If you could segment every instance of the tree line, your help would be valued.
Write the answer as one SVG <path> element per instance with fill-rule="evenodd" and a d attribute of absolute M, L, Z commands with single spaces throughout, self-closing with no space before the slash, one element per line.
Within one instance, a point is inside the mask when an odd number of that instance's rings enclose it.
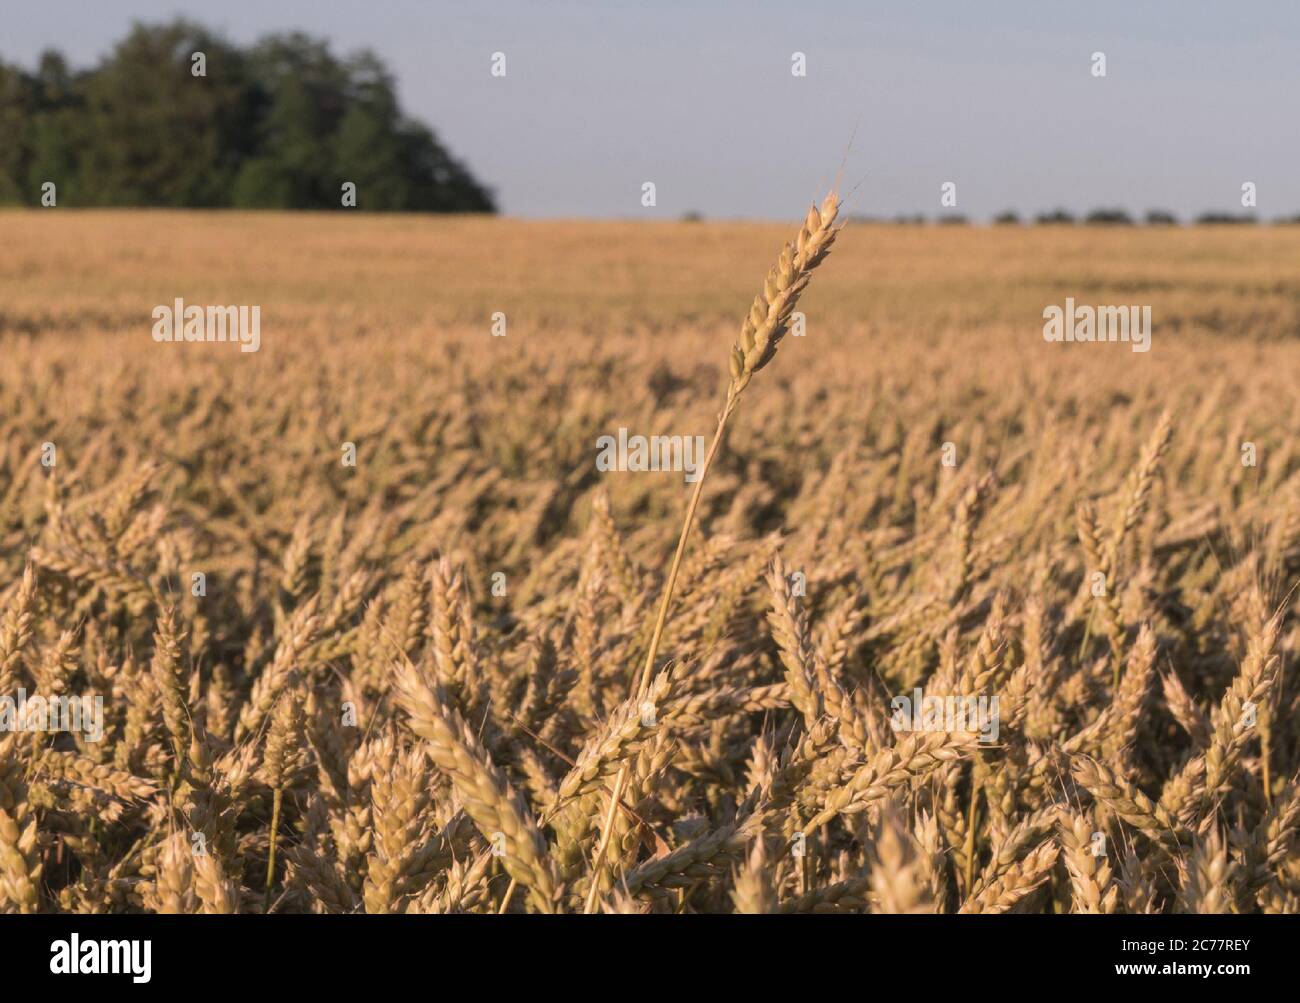
<path fill-rule="evenodd" d="M 33 72 L 0 62 L 0 203 L 41 205 L 43 185 L 55 184 L 58 205 L 322 209 L 342 206 L 346 182 L 355 185 L 357 208 L 376 211 L 495 212 L 494 196 L 438 140 L 432 129 L 402 113 L 388 68 L 370 51 L 336 59 L 325 42 L 299 33 L 269 35 L 247 48 L 238 47 L 198 24 L 181 19 L 165 25 L 137 25 L 96 67 L 73 71 L 59 52 L 46 51 Z"/>
<path fill-rule="evenodd" d="M 1079 216 L 1062 209 L 1056 209 L 1024 218 L 1011 209 L 995 214 L 991 221 L 995 225 L 1072 225 L 1076 224 L 1126 226 L 1177 226 L 1183 223 L 1174 213 L 1163 210 L 1150 210 L 1140 220 L 1121 209 L 1098 209 Z M 947 214 L 929 218 L 922 214 L 901 214 L 890 217 L 859 214 L 847 217 L 859 223 L 891 223 L 905 225 L 922 225 L 932 222 L 939 225 L 966 225 L 972 222 L 969 217 L 959 214 Z M 1190 218 L 1188 222 L 1195 225 L 1253 225 L 1264 221 L 1254 214 L 1208 211 Z M 1273 224 L 1300 224 L 1300 215 L 1272 219 Z M 683 215 L 683 220 L 698 221 L 704 217 L 696 212 Z"/>

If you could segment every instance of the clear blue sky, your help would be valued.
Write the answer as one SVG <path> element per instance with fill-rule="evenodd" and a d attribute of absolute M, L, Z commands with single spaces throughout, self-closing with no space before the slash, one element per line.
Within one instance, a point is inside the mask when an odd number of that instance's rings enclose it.
<path fill-rule="evenodd" d="M 0 22 L 0 58 L 30 66 L 45 47 L 61 49 L 77 67 L 95 62 L 137 20 L 155 21 L 183 13 L 245 44 L 270 31 L 298 29 L 330 40 L 336 53 L 370 47 L 395 71 L 403 103 L 497 192 L 505 212 L 525 216 L 675 216 L 692 209 L 711 216 L 787 218 L 832 180 L 853 135 L 845 174 L 851 182 L 865 177 L 851 210 L 869 214 L 938 213 L 941 183 L 957 182 L 958 212 L 982 219 L 1006 207 L 1029 213 L 1059 205 L 1076 212 L 1099 206 L 1171 209 L 1185 216 L 1209 209 L 1238 212 L 1241 182 L 1255 181 L 1263 218 L 1300 212 L 1300 4 L 1290 0 L 1120 2 L 1051 0 L 745 3 L 605 0 L 228 0 L 42 0 L 7 4 Z M 659 205 L 651 214 L 640 207 L 640 185 L 648 179 L 657 184 Z M 493 51 L 506 53 L 507 77 L 495 79 L 488 72 Z M 1107 77 L 1092 77 L 1090 55 L 1099 49 L 1107 56 Z M 791 76 L 791 53 L 807 53 L 807 77 Z"/>

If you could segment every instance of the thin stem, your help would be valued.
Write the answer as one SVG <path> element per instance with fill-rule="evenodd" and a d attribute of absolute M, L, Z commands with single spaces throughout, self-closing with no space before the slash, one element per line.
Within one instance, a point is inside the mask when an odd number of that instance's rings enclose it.
<path fill-rule="evenodd" d="M 273 794 L 273 803 L 270 833 L 270 845 L 265 890 L 264 912 L 269 911 L 271 894 L 273 885 L 277 832 L 280 817 L 282 802 L 282 787 L 275 787 Z"/>
<path fill-rule="evenodd" d="M 978 799 L 980 790 L 976 785 L 975 769 L 972 767 L 970 799 L 968 807 L 967 829 L 965 850 L 966 856 L 964 873 L 965 883 L 965 894 L 970 897 L 974 876 L 976 829 L 978 822 Z"/>
<path fill-rule="evenodd" d="M 706 455 L 699 479 L 694 486 L 662 598 L 654 632 L 650 643 L 637 690 L 638 699 L 643 697 L 649 686 L 658 649 L 667 620 L 675 584 L 708 472 L 720 446 L 727 422 L 734 409 L 736 397 L 729 393 L 726 405 L 721 415 L 712 441 Z"/>
<path fill-rule="evenodd" d="M 1266 806 L 1271 808 L 1273 803 L 1270 761 L 1271 708 L 1266 706 L 1262 713 L 1262 720 L 1260 730 L 1260 738 L 1263 792 Z"/>
<path fill-rule="evenodd" d="M 636 691 L 638 700 L 644 696 L 650 682 L 659 647 L 666 624 L 676 581 L 705 481 L 713 460 L 720 446 L 727 422 L 733 411 L 739 395 L 734 387 L 728 391 L 726 404 L 720 416 L 714 436 L 706 455 L 701 472 L 692 492 L 674 556 L 665 585 L 654 630 Z M 592 880 L 584 907 L 584 915 L 593 911 L 600 884 L 600 871 L 604 861 L 613 829 L 613 822 L 627 779 L 628 767 L 626 762 L 620 767 L 611 794 L 610 806 L 605 818 L 601 839 L 594 862 Z"/>

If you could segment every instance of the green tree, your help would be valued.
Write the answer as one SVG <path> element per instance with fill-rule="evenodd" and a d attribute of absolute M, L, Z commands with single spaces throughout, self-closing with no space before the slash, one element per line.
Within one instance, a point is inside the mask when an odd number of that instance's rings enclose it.
<path fill-rule="evenodd" d="M 439 143 L 430 129 L 403 116 L 391 77 L 378 57 L 364 52 L 344 61 L 335 58 L 326 43 L 298 33 L 269 36 L 245 52 L 191 21 L 177 20 L 165 25 L 136 25 L 98 67 L 74 73 L 57 53 L 45 53 L 34 73 L 0 64 L 0 202 L 36 203 L 44 180 L 58 184 L 60 205 L 225 206 L 280 208 L 338 208 L 344 180 L 358 184 L 360 209 L 494 212 L 492 196 Z M 206 59 L 206 75 L 194 75 L 192 57 L 201 51 Z"/>
<path fill-rule="evenodd" d="M 227 204 L 235 166 L 250 142 L 241 133 L 248 125 L 241 111 L 252 105 L 242 54 L 200 27 L 183 20 L 161 27 L 137 26 L 100 68 L 85 77 L 85 144 L 79 167 L 78 199 L 88 204 L 120 205 L 213 206 Z M 198 51 L 205 55 L 207 76 L 193 76 L 191 57 Z"/>
<path fill-rule="evenodd" d="M 350 65 L 351 93 L 347 108 L 334 139 L 333 163 L 335 192 L 345 180 L 355 183 L 360 194 L 357 207 L 369 210 L 394 210 L 415 208 L 415 191 L 407 164 L 398 105 L 390 77 L 373 56 L 364 53 Z"/>

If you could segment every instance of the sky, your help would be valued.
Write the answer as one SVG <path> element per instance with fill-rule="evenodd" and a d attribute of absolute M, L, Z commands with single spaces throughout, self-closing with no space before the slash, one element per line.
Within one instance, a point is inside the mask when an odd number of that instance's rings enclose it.
<path fill-rule="evenodd" d="M 1008 208 L 1026 215 L 1058 207 L 1078 213 L 1099 207 L 1172 210 L 1184 218 L 1208 210 L 1240 213 L 1242 183 L 1254 182 L 1263 219 L 1300 212 L 1300 6 L 1292 0 L 1194 0 L 927 2 L 595 0 L 177 0 L 2 0 L 0 59 L 32 67 L 42 49 L 57 48 L 78 68 L 98 62 L 137 20 L 154 22 L 187 15 L 243 45 L 271 32 L 296 30 L 327 39 L 338 56 L 369 47 L 394 71 L 402 104 L 494 191 L 504 212 L 522 217 L 676 217 L 694 211 L 710 217 L 787 219 L 833 183 L 840 168 L 853 195 L 848 212 L 873 216 L 958 213 L 980 220 Z M 655 184 L 656 206 L 642 206 L 643 183 Z M 955 184 L 956 207 L 940 205 L 946 182 Z M 490 73 L 496 52 L 505 53 L 505 77 Z M 806 76 L 791 73 L 796 51 L 805 55 Z M 1105 53 L 1105 77 L 1093 75 L 1095 52 Z"/>

